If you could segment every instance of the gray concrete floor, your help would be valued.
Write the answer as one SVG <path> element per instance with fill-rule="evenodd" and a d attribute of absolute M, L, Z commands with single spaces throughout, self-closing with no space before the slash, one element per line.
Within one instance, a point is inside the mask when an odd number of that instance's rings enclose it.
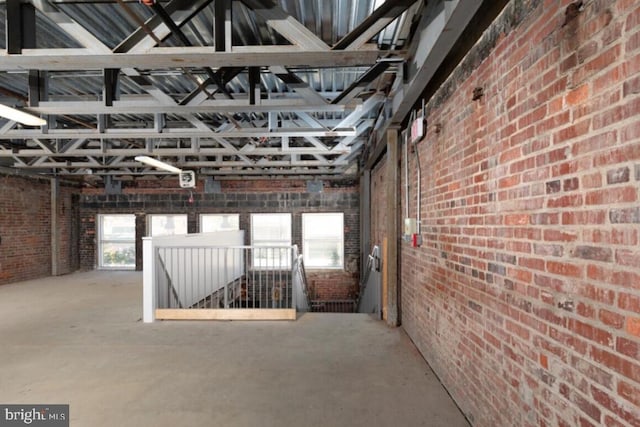
<path fill-rule="evenodd" d="M 70 404 L 71 426 L 448 426 L 468 426 L 465 419 L 402 330 L 389 328 L 365 314 L 304 314 L 295 322 L 161 322 L 146 325 L 141 322 L 141 274 L 132 272 L 87 272 L 0 286 L 0 403 Z"/>

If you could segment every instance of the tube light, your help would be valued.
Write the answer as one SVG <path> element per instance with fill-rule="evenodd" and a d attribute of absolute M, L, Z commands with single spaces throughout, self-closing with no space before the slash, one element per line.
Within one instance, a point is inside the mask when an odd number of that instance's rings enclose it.
<path fill-rule="evenodd" d="M 0 104 L 0 116 L 4 117 L 12 121 L 18 122 L 30 126 L 43 126 L 47 124 L 46 120 L 17 109 Z"/>
<path fill-rule="evenodd" d="M 182 170 L 174 166 L 156 159 L 146 156 L 135 156 L 135 160 L 157 168 L 165 170 L 169 172 L 180 174 Z"/>

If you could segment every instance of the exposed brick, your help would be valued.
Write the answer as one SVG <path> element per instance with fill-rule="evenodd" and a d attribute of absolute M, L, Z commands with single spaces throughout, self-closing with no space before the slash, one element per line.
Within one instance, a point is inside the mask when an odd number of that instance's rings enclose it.
<path fill-rule="evenodd" d="M 617 209 L 612 209 L 609 214 L 610 221 L 613 223 L 640 223 L 640 206 L 635 208 Z"/>
<path fill-rule="evenodd" d="M 640 144 L 629 144 L 620 148 L 616 148 L 601 154 L 596 155 L 593 160 L 593 164 L 598 167 L 621 163 L 623 163 L 640 159 Z M 623 128 L 622 138 L 624 139 L 629 135 L 625 134 L 627 129 Z M 640 102 L 638 106 L 638 111 L 640 111 Z"/>
<path fill-rule="evenodd" d="M 632 362 L 617 355 L 607 350 L 603 350 L 594 346 L 595 347 L 591 347 L 590 355 L 594 361 L 601 363 L 605 366 L 633 380 L 637 382 L 640 377 L 640 366 L 637 361 Z"/>
<path fill-rule="evenodd" d="M 577 240 L 577 234 L 573 233 L 565 232 L 557 230 L 544 230 L 543 237 L 544 241 L 552 241 L 571 242 Z"/>
<path fill-rule="evenodd" d="M 505 225 L 527 225 L 529 222 L 529 215 L 527 214 L 511 214 L 505 216 Z"/>
<path fill-rule="evenodd" d="M 583 84 L 577 88 L 567 93 L 566 97 L 565 97 L 567 104 L 572 105 L 576 105 L 584 102 L 588 99 L 589 95 L 589 85 Z M 594 42 L 589 45 L 592 49 L 594 54 L 597 48 L 597 44 Z M 579 58 L 581 55 L 579 51 Z"/>
<path fill-rule="evenodd" d="M 624 187 L 622 188 L 613 188 L 605 190 L 599 190 L 587 193 L 585 201 L 585 204 L 589 205 L 612 204 L 633 202 L 637 200 L 637 189 L 633 187 Z"/>
<path fill-rule="evenodd" d="M 574 211 L 572 212 L 563 212 L 561 222 L 564 225 L 588 225 L 603 224 L 605 220 L 605 211 Z"/>
<path fill-rule="evenodd" d="M 630 171 L 628 167 L 619 168 L 614 170 L 607 171 L 607 184 L 611 185 L 612 184 L 624 183 L 629 182 Z"/>
<path fill-rule="evenodd" d="M 600 309 L 598 315 L 599 319 L 606 325 L 617 329 L 621 329 L 624 325 L 624 316 L 614 312 L 604 309 Z"/>
<path fill-rule="evenodd" d="M 563 190 L 567 192 L 569 191 L 573 191 L 579 189 L 579 179 L 577 178 L 572 178 L 568 179 L 563 180 Z"/>
<path fill-rule="evenodd" d="M 598 247 L 590 246 L 577 246 L 572 252 L 573 257 L 596 261 L 611 262 L 613 255 L 613 251 L 609 248 Z"/>
<path fill-rule="evenodd" d="M 561 181 L 559 180 L 554 180 L 556 181 L 551 181 L 546 183 L 546 192 L 547 194 L 556 193 L 560 191 L 561 191 Z"/>
<path fill-rule="evenodd" d="M 50 275 L 52 271 L 51 242 L 51 185 L 49 180 L 0 174 L 0 268 L 0 284 L 16 282 Z M 78 267 L 78 195 L 80 189 L 61 183 L 59 192 L 57 212 L 59 220 L 58 227 L 59 234 L 58 273 L 63 274 L 75 271 Z"/>
<path fill-rule="evenodd" d="M 629 317 L 627 318 L 626 327 L 626 331 L 630 334 L 635 336 L 640 337 L 640 318 L 633 317 Z"/>
<path fill-rule="evenodd" d="M 584 202 L 584 197 L 580 194 L 574 194 L 570 195 L 565 195 L 560 197 L 554 198 L 550 198 L 547 202 L 547 208 L 560 208 L 575 207 L 582 206 Z"/>
<path fill-rule="evenodd" d="M 613 413 L 615 417 L 608 416 L 606 419 L 610 420 L 605 425 L 612 425 L 612 421 L 619 424 L 618 420 L 623 420 L 627 423 L 635 427 L 640 426 L 640 417 L 625 409 L 610 392 L 601 390 L 594 386 L 591 386 L 591 394 L 595 400 L 595 401 Z"/>
<path fill-rule="evenodd" d="M 623 142 L 633 141 L 640 138 L 640 122 L 635 122 L 625 126 L 622 126 L 620 130 L 621 138 Z"/>
<path fill-rule="evenodd" d="M 552 256 L 561 257 L 564 252 L 564 246 L 560 245 L 548 244 L 534 244 L 534 253 L 538 255 L 548 256 Z"/>
<path fill-rule="evenodd" d="M 634 359 L 640 358 L 640 345 L 637 341 L 633 341 L 623 337 L 618 337 L 616 340 L 616 351 L 621 354 L 628 356 Z"/>
<path fill-rule="evenodd" d="M 640 314 L 640 296 L 635 295 L 623 292 L 622 291 L 619 295 L 618 305 L 621 309 L 635 312 Z"/>
<path fill-rule="evenodd" d="M 403 326 L 477 427 L 500 425 L 553 426 L 640 426 L 637 403 L 632 403 L 640 383 L 640 340 L 635 333 L 635 319 L 640 319 L 639 204 L 640 161 L 639 82 L 640 68 L 640 9 L 636 0 L 590 0 L 565 26 L 566 9 L 573 1 L 538 0 L 529 2 L 511 1 L 478 43 L 427 102 L 427 116 L 430 123 L 441 123 L 446 134 L 418 147 L 423 158 L 429 158 L 429 168 L 423 171 L 422 219 L 431 236 L 418 251 L 401 251 Z M 469 106 L 468 93 L 481 83 L 494 102 Z M 372 210 L 384 198 L 372 194 Z"/>
<path fill-rule="evenodd" d="M 626 250 L 617 250 L 615 258 L 617 263 L 621 265 L 632 267 L 636 267 L 640 266 L 640 252 L 634 252 Z"/>
<path fill-rule="evenodd" d="M 531 224 L 536 225 L 554 225 L 560 223 L 560 217 L 558 213 L 538 213 L 530 215 L 530 220 Z"/>
<path fill-rule="evenodd" d="M 636 406 L 640 408 L 640 388 L 637 387 L 629 383 L 621 380 L 618 384 L 618 394 Z"/>
<path fill-rule="evenodd" d="M 578 278 L 582 276 L 582 268 L 576 265 L 567 263 L 566 262 L 548 261 L 546 265 L 547 271 L 551 273 L 565 276 Z"/>
<path fill-rule="evenodd" d="M 640 48 L 640 31 L 638 31 L 630 37 L 625 46 L 625 48 L 628 52 L 632 52 L 637 49 Z"/>
<path fill-rule="evenodd" d="M 597 188 L 602 187 L 602 175 L 598 172 L 599 173 L 594 173 L 586 175 L 582 177 L 582 184 L 584 188 L 588 189 L 593 188 Z"/>
<path fill-rule="evenodd" d="M 573 390 L 566 384 L 562 383 L 559 387 L 560 394 L 572 402 L 575 403 L 578 408 L 594 420 L 598 421 L 600 420 L 601 412 L 599 408 L 594 404 L 590 402 L 579 394 Z"/>
<path fill-rule="evenodd" d="M 624 81 L 623 90 L 623 96 L 627 96 L 640 93 L 640 76 L 636 76 L 625 82 Z"/>
<path fill-rule="evenodd" d="M 629 271 L 624 271 L 616 269 L 614 270 L 609 266 L 604 266 L 593 264 L 589 264 L 587 267 L 587 276 L 592 279 L 616 285 L 632 288 L 640 289 L 640 273 Z"/>

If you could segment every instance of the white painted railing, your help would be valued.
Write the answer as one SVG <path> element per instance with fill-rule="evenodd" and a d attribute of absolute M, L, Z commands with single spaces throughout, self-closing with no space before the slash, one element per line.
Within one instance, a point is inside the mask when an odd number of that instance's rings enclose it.
<path fill-rule="evenodd" d="M 308 308 L 304 292 L 303 270 L 298 258 L 297 247 L 260 247 L 242 246 L 243 232 L 206 233 L 208 234 L 143 239 L 144 280 L 143 311 L 143 322 L 152 322 L 157 319 L 296 319 L 296 309 L 305 312 Z"/>

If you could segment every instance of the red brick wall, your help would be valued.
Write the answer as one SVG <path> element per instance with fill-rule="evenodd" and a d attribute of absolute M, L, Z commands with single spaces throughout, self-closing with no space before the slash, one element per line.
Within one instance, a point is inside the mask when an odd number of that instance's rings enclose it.
<path fill-rule="evenodd" d="M 424 246 L 417 249 L 401 244 L 402 324 L 475 426 L 640 426 L 640 5 L 637 0 L 589 0 L 577 15 L 566 14 L 567 1 L 512 1 L 474 49 L 430 101 L 427 108 L 428 134 L 418 145 L 423 167 L 422 200 Z M 484 97 L 472 102 L 475 87 L 483 87 Z"/>
<path fill-rule="evenodd" d="M 3 284 L 51 275 L 51 184 L 49 180 L 30 178 L 0 174 L 0 284 Z M 60 229 L 59 273 L 63 274 L 76 270 L 78 266 L 77 243 L 77 205 L 73 189 L 62 185 L 60 189 L 58 212 Z"/>

